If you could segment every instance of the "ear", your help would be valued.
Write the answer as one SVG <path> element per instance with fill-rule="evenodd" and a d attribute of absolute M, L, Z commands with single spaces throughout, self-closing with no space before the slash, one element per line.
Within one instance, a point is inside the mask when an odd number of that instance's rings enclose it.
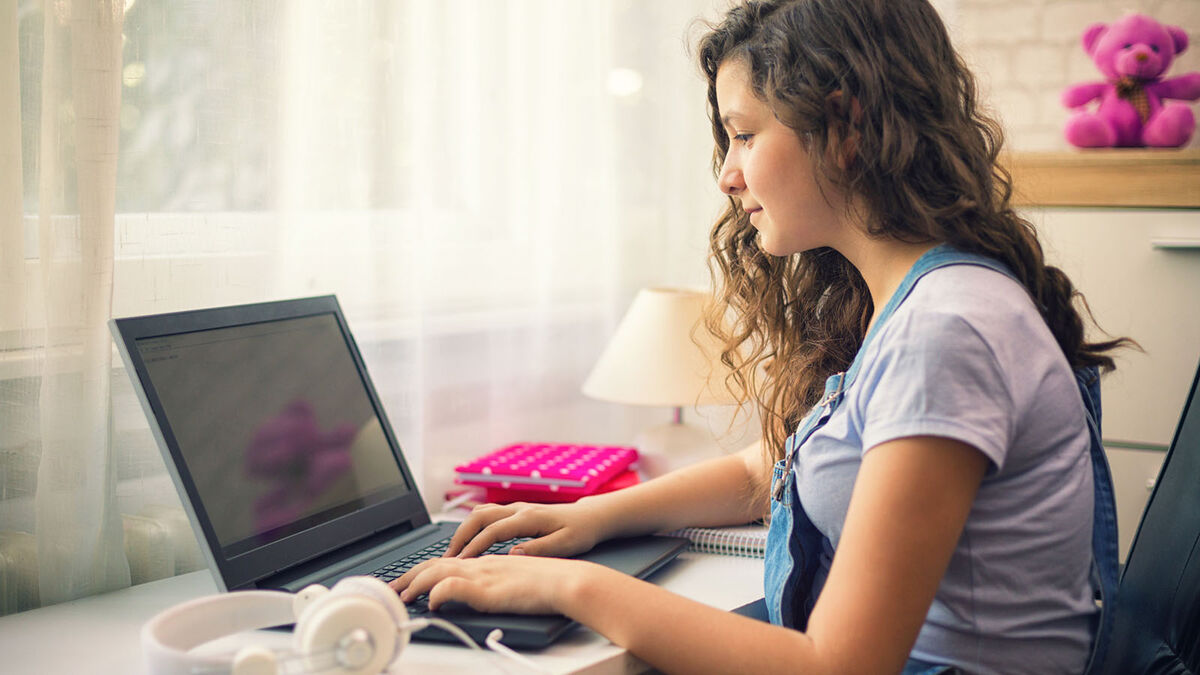
<path fill-rule="evenodd" d="M 1082 44 L 1086 53 L 1092 56 L 1095 46 L 1108 27 L 1106 23 L 1096 23 L 1089 26 L 1085 31 L 1082 37 Z"/>
<path fill-rule="evenodd" d="M 1175 53 L 1179 54 L 1183 52 L 1188 48 L 1189 40 L 1187 33 L 1181 27 L 1173 26 L 1165 26 L 1165 28 L 1172 39 L 1174 43 Z"/>
<path fill-rule="evenodd" d="M 830 141 L 829 147 L 836 165 L 842 170 L 847 169 L 856 157 L 859 134 L 859 127 L 863 116 L 861 104 L 857 98 L 850 96 L 846 96 L 842 90 L 836 90 L 827 96 L 827 102 L 836 112 L 839 123 L 832 128 L 829 135 Z"/>

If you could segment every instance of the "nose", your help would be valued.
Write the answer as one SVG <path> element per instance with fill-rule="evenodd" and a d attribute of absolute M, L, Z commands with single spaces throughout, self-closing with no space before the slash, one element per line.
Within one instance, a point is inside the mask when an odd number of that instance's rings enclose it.
<path fill-rule="evenodd" d="M 1144 53 L 1138 53 L 1135 58 L 1139 62 L 1144 62 L 1148 59 L 1148 55 Z"/>
<path fill-rule="evenodd" d="M 731 196 L 735 196 L 741 193 L 745 188 L 744 179 L 740 168 L 730 161 L 730 156 L 727 155 L 722 166 L 722 170 L 718 178 L 718 187 L 725 194 Z"/>

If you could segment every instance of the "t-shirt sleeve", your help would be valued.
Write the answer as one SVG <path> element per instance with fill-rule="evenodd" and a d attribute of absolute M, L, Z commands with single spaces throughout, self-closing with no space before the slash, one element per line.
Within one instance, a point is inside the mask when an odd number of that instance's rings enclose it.
<path fill-rule="evenodd" d="M 854 387 L 867 394 L 860 400 L 859 411 L 864 453 L 884 442 L 906 437 L 925 435 L 949 438 L 969 444 L 985 454 L 991 461 L 990 474 L 1002 468 L 1015 428 L 1015 406 L 1002 367 L 982 334 L 960 315 L 922 312 L 902 317 L 895 315 L 879 336 L 880 353 L 860 375 Z"/>

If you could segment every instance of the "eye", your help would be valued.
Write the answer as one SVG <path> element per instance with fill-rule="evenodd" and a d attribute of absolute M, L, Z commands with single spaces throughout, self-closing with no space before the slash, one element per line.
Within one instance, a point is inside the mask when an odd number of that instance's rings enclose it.
<path fill-rule="evenodd" d="M 1132 43 L 1125 43 L 1123 47 L 1123 49 L 1130 49 L 1132 45 L 1130 44 Z"/>
<path fill-rule="evenodd" d="M 733 137 L 735 141 L 743 143 L 748 143 L 752 138 L 754 134 L 742 133 L 743 134 L 738 134 Z"/>
<path fill-rule="evenodd" d="M 1159 47 L 1156 45 L 1151 45 L 1151 49 L 1154 53 L 1158 53 L 1159 51 Z"/>

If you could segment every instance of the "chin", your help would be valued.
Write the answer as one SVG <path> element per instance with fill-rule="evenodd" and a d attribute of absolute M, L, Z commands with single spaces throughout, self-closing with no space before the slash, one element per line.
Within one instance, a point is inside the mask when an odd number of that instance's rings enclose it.
<path fill-rule="evenodd" d="M 764 237 L 760 234 L 758 241 L 758 247 L 764 252 L 772 256 L 779 257 L 787 257 L 798 252 L 787 247 L 779 246 L 777 242 L 773 242 L 769 239 Z"/>
<path fill-rule="evenodd" d="M 789 246 L 775 238 L 759 230 L 757 238 L 757 245 L 759 249 L 768 254 L 777 257 L 786 257 L 794 254 L 800 252 L 800 250 L 796 250 L 793 246 Z"/>

